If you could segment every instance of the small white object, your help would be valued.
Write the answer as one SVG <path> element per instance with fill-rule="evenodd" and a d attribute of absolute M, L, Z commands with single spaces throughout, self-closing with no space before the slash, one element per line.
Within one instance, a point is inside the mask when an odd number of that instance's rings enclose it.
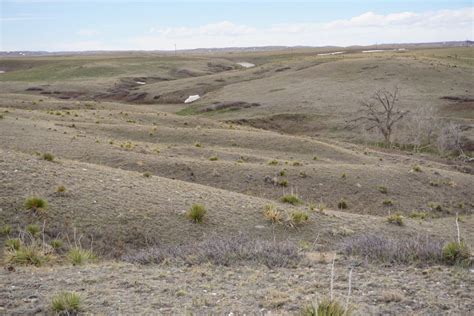
<path fill-rule="evenodd" d="M 147 84 L 145 83 L 147 82 L 137 81 L 136 80 L 136 84 L 143 85 Z"/>
<path fill-rule="evenodd" d="M 237 63 L 237 64 L 245 68 L 250 68 L 255 67 L 255 64 L 254 64 L 247 62 L 241 62 Z"/>
<path fill-rule="evenodd" d="M 183 102 L 186 103 L 190 103 L 195 101 L 201 98 L 200 97 L 199 95 L 191 95 Z"/>

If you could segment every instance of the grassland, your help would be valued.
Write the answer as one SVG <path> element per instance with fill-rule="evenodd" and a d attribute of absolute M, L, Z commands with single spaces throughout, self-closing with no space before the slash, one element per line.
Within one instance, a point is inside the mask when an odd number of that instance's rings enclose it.
<path fill-rule="evenodd" d="M 30 223 L 41 227 L 35 243 L 58 239 L 64 242 L 63 248 L 47 254 L 50 260 L 39 268 L 10 263 L 11 249 L 0 255 L 6 270 L 0 277 L 0 313 L 10 314 L 49 313 L 52 295 L 68 289 L 79 292 L 86 303 L 84 313 L 122 314 L 245 313 L 295 314 L 308 304 L 329 295 L 332 256 L 336 255 L 335 295 L 344 303 L 348 288 L 347 271 L 354 268 L 351 303 L 356 314 L 468 314 L 472 311 L 473 273 L 469 265 L 451 267 L 444 262 L 435 247 L 457 239 L 456 216 L 464 243 L 474 245 L 473 164 L 439 152 L 433 147 L 423 152 L 377 146 L 378 136 L 367 139 L 358 131 L 346 129 L 344 123 L 358 113 L 358 102 L 378 89 L 398 85 L 402 92 L 399 105 L 412 111 L 429 103 L 438 122 L 455 122 L 463 126 L 462 142 L 472 142 L 474 113 L 472 72 L 473 48 L 440 48 L 366 54 L 354 49 L 340 56 L 317 56 L 328 50 L 306 49 L 267 52 L 164 55 L 156 53 L 118 53 L 101 55 L 7 58 L 0 59 L 0 135 L 0 243 L 24 236 L 23 229 Z M 394 240 L 424 236 L 433 241 L 408 260 L 375 260 L 345 251 L 347 243 L 363 240 L 368 233 Z M 281 255 L 282 266 L 262 263 L 244 256 L 248 248 L 231 254 L 231 261 L 209 257 L 209 239 L 232 240 L 238 236 L 277 245 L 288 243 L 295 246 Z M 91 264 L 72 266 L 67 261 L 67 250 L 79 245 L 92 251 L 100 258 Z M 25 208 L 25 199 L 38 196 L 48 202 L 44 209 Z M 206 210 L 201 222 L 190 220 L 189 211 L 196 203 Z M 158 264 L 138 265 L 137 250 L 142 256 L 153 253 Z M 400 224 L 392 224 L 386 220 L 392 214 L 400 214 Z M 185 105 L 185 98 L 198 93 L 202 99 Z M 285 203 L 282 196 L 295 195 L 299 203 Z M 245 61 L 257 66 L 245 69 L 235 63 Z M 263 263 L 276 259 L 262 250 Z M 462 102 L 442 97 L 464 97 Z M 400 252 L 391 252 L 388 257 L 396 259 Z"/>

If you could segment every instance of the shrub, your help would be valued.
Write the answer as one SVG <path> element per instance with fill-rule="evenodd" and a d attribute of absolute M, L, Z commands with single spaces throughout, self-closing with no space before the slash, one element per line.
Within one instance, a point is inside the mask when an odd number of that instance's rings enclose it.
<path fill-rule="evenodd" d="M 147 178 L 151 177 L 151 173 L 150 172 L 146 172 L 142 174 L 144 175 L 143 176 Z"/>
<path fill-rule="evenodd" d="M 62 292 L 52 297 L 51 307 L 52 311 L 60 315 L 76 315 L 81 309 L 81 298 L 79 294 L 72 292 Z"/>
<path fill-rule="evenodd" d="M 411 218 L 416 219 L 424 219 L 428 217 L 428 213 L 427 213 L 423 211 L 417 212 L 418 211 L 414 211 L 409 214 L 410 219 Z"/>
<path fill-rule="evenodd" d="M 287 203 L 294 205 L 297 205 L 302 203 L 302 202 L 297 196 L 291 195 L 286 195 L 281 198 L 281 200 L 282 202 Z"/>
<path fill-rule="evenodd" d="M 428 235 L 402 236 L 388 236 L 378 233 L 369 233 L 354 237 L 348 238 L 343 242 L 342 246 L 343 252 L 347 255 L 355 255 L 360 256 L 374 262 L 385 262 L 409 264 L 414 262 L 427 263 L 442 263 L 442 255 L 443 241 Z"/>
<path fill-rule="evenodd" d="M 276 160 L 271 160 L 267 163 L 270 165 L 277 165 L 280 163 Z"/>
<path fill-rule="evenodd" d="M 45 153 L 42 155 L 42 159 L 48 161 L 52 161 L 54 160 L 54 156 L 50 153 Z"/>
<path fill-rule="evenodd" d="M 25 230 L 34 237 L 36 237 L 41 231 L 41 229 L 39 225 L 35 224 L 30 224 L 26 226 Z"/>
<path fill-rule="evenodd" d="M 393 205 L 393 201 L 389 199 L 384 199 L 386 200 L 382 201 L 382 204 L 385 206 L 391 206 Z"/>
<path fill-rule="evenodd" d="M 207 263 L 224 266 L 239 265 L 243 263 L 254 264 L 261 264 L 270 268 L 283 267 L 294 267 L 302 260 L 303 256 L 299 251 L 297 244 L 289 241 L 279 242 L 260 240 L 241 235 L 230 237 L 214 236 L 206 240 L 178 246 L 165 246 L 157 245 L 151 248 L 134 251 L 122 257 L 125 261 L 134 263 L 145 264 L 159 264 L 165 261 L 172 261 L 192 265 L 196 265 Z"/>
<path fill-rule="evenodd" d="M 341 200 L 340 202 L 339 200 L 337 207 L 338 205 L 338 209 L 347 209 L 348 207 L 348 205 L 346 201 L 345 200 Z"/>
<path fill-rule="evenodd" d="M 274 224 L 281 223 L 283 219 L 283 216 L 281 211 L 277 210 L 275 206 L 269 204 L 265 206 L 264 215 L 265 218 L 270 221 Z"/>
<path fill-rule="evenodd" d="M 286 176 L 286 169 L 282 169 L 279 173 L 279 175 L 283 177 L 284 176 Z"/>
<path fill-rule="evenodd" d="M 294 166 L 301 166 L 302 164 L 300 162 L 296 161 L 291 164 Z"/>
<path fill-rule="evenodd" d="M 295 225 L 299 225 L 305 222 L 309 219 L 309 217 L 307 213 L 299 211 L 296 211 L 291 213 L 291 222 Z"/>
<path fill-rule="evenodd" d="M 187 213 L 187 217 L 196 223 L 201 223 L 204 219 L 205 216 L 207 212 L 204 206 L 197 204 L 193 204 Z"/>
<path fill-rule="evenodd" d="M 336 300 L 332 300 L 324 299 L 316 306 L 312 304 L 304 308 L 302 312 L 302 316 L 348 316 L 351 314 L 350 311 L 343 307 L 343 305 Z"/>
<path fill-rule="evenodd" d="M 60 193 L 65 193 L 66 191 L 66 189 L 64 185 L 61 185 L 57 187 L 56 192 L 62 194 Z"/>
<path fill-rule="evenodd" d="M 48 203 L 47 205 L 47 201 L 41 198 L 37 197 L 31 197 L 26 199 L 25 204 L 26 209 L 35 211 L 39 209 L 43 209 L 43 210 L 47 209 Z"/>
<path fill-rule="evenodd" d="M 57 250 L 63 247 L 63 241 L 59 239 L 55 239 L 51 241 L 50 244 L 53 249 Z"/>
<path fill-rule="evenodd" d="M 211 161 L 217 161 L 218 159 L 218 157 L 217 156 L 213 156 L 208 159 Z"/>
<path fill-rule="evenodd" d="M 450 242 L 445 245 L 442 250 L 442 255 L 444 262 L 450 265 L 457 265 L 468 266 L 470 263 L 470 259 L 471 253 L 469 247 L 462 240 L 460 243 L 456 242 Z"/>
<path fill-rule="evenodd" d="M 443 211 L 443 207 L 438 203 L 431 202 L 427 205 L 433 210 L 436 211 L 441 212 Z"/>
<path fill-rule="evenodd" d="M 6 261 L 11 264 L 28 265 L 40 266 L 47 262 L 49 258 L 43 251 L 41 247 L 34 244 L 30 244 L 32 245 L 21 246 L 17 249 L 8 251 L 6 257 Z"/>
<path fill-rule="evenodd" d="M 386 194 L 388 193 L 388 189 L 384 186 L 379 186 L 378 188 L 379 192 L 384 193 L 382 194 Z"/>
<path fill-rule="evenodd" d="M 15 238 L 13 239 L 7 239 L 5 243 L 6 248 L 10 250 L 19 250 L 21 246 L 21 240 L 19 238 Z"/>
<path fill-rule="evenodd" d="M 342 179 L 345 179 L 347 177 L 345 173 L 344 172 L 341 176 Z"/>
<path fill-rule="evenodd" d="M 0 114 L 0 119 L 3 119 L 4 117 L 4 115 L 2 114 Z"/>
<path fill-rule="evenodd" d="M 283 187 L 287 187 L 288 185 L 288 181 L 286 180 L 281 180 L 278 182 L 278 186 L 279 185 Z"/>
<path fill-rule="evenodd" d="M 12 230 L 11 226 L 7 224 L 0 228 L 0 234 L 3 235 L 8 235 L 10 234 Z"/>
<path fill-rule="evenodd" d="M 403 226 L 404 224 L 403 220 L 403 216 L 400 214 L 398 212 L 387 217 L 387 222 L 391 224 L 395 224 L 399 226 Z"/>
<path fill-rule="evenodd" d="M 416 165 L 414 165 L 412 169 L 414 172 L 422 172 L 422 170 L 420 166 Z"/>
<path fill-rule="evenodd" d="M 74 265 L 80 265 L 85 264 L 96 259 L 96 257 L 94 253 L 90 250 L 85 249 L 76 246 L 70 249 L 67 254 L 67 259 Z"/>
<path fill-rule="evenodd" d="M 202 144 L 198 142 L 197 142 L 193 145 L 196 147 L 201 148 L 202 146 Z"/>

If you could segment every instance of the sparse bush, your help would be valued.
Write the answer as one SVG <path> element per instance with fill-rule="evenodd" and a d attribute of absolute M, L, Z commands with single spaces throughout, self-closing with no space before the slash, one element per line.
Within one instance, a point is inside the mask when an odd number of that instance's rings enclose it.
<path fill-rule="evenodd" d="M 54 156 L 50 153 L 45 153 L 42 155 L 42 159 L 48 161 L 52 161 L 54 160 Z"/>
<path fill-rule="evenodd" d="M 204 206 L 197 204 L 193 204 L 189 211 L 187 213 L 187 217 L 196 223 L 201 223 L 204 219 L 205 216 L 207 212 Z"/>
<path fill-rule="evenodd" d="M 344 200 L 339 201 L 337 207 L 338 205 L 338 209 L 347 209 L 348 207 L 348 206 L 347 202 L 343 199 Z"/>
<path fill-rule="evenodd" d="M 349 316 L 351 315 L 350 311 L 343 307 L 344 306 L 335 299 L 331 300 L 325 299 L 320 302 L 316 306 L 312 304 L 304 308 L 302 312 L 302 316 Z"/>
<path fill-rule="evenodd" d="M 403 216 L 400 214 L 396 213 L 387 217 L 387 222 L 391 224 L 395 224 L 399 226 L 403 226 L 404 224 L 403 220 Z"/>
<path fill-rule="evenodd" d="M 63 241 L 59 239 L 53 239 L 50 243 L 51 247 L 56 250 L 61 249 L 63 246 Z"/>
<path fill-rule="evenodd" d="M 343 252 L 347 255 L 355 255 L 360 256 L 374 262 L 387 262 L 408 264 L 413 263 L 442 263 L 442 257 L 443 241 L 428 235 L 405 236 L 388 236 L 378 233 L 369 233 L 355 237 L 347 238 L 343 243 Z"/>
<path fill-rule="evenodd" d="M 286 176 L 286 169 L 282 169 L 279 173 L 279 175 L 283 177 L 284 176 Z"/>
<path fill-rule="evenodd" d="M 5 241 L 5 245 L 8 250 L 19 250 L 21 246 L 21 240 L 18 238 L 14 238 L 12 239 L 8 239 Z"/>
<path fill-rule="evenodd" d="M 25 230 L 34 237 L 37 237 L 41 231 L 41 229 L 39 225 L 35 224 L 30 224 L 26 226 Z"/>
<path fill-rule="evenodd" d="M 389 199 L 386 199 L 382 201 L 382 204 L 385 206 L 391 206 L 393 205 L 393 201 Z"/>
<path fill-rule="evenodd" d="M 301 166 L 302 164 L 300 162 L 296 161 L 291 164 L 294 166 Z"/>
<path fill-rule="evenodd" d="M 270 165 L 277 165 L 280 163 L 276 160 L 271 160 L 267 163 Z"/>
<path fill-rule="evenodd" d="M 283 218 L 282 212 L 278 210 L 275 206 L 268 204 L 270 205 L 266 205 L 264 211 L 264 217 L 268 220 L 272 222 L 272 224 L 277 224 L 282 222 Z"/>
<path fill-rule="evenodd" d="M 235 237 L 230 237 L 214 236 L 206 240 L 185 245 L 175 246 L 156 246 L 146 249 L 132 252 L 124 256 L 123 259 L 128 262 L 144 264 L 159 264 L 165 261 L 172 261 L 192 265 L 198 265 L 204 263 L 227 266 L 244 263 L 253 264 L 261 264 L 270 268 L 283 267 L 293 267 L 297 265 L 303 257 L 298 248 L 297 244 L 289 241 L 281 242 L 258 240 L 243 235 L 239 235 Z"/>
<path fill-rule="evenodd" d="M 79 294 L 72 292 L 62 292 L 52 297 L 51 307 L 52 311 L 60 315 L 76 315 L 81 309 L 81 298 Z"/>
<path fill-rule="evenodd" d="M 414 165 L 412 169 L 414 172 L 422 172 L 422 170 L 420 166 L 416 165 Z"/>
<path fill-rule="evenodd" d="M 63 185 L 61 185 L 57 187 L 56 192 L 60 194 L 67 192 L 66 191 L 66 187 Z"/>
<path fill-rule="evenodd" d="M 441 212 L 443 211 L 443 207 L 438 203 L 430 202 L 429 204 L 428 202 L 428 207 L 429 207 L 434 211 Z"/>
<path fill-rule="evenodd" d="M 217 161 L 218 159 L 218 157 L 217 156 L 213 156 L 208 159 L 211 161 Z"/>
<path fill-rule="evenodd" d="M 378 188 L 379 192 L 384 193 L 382 194 L 386 194 L 388 193 L 388 189 L 384 186 L 379 186 Z"/>
<path fill-rule="evenodd" d="M 422 220 L 427 218 L 428 217 L 428 213 L 427 213 L 423 211 L 414 211 L 409 214 L 410 219 L 411 218 L 416 219 L 422 219 Z"/>
<path fill-rule="evenodd" d="M 309 219 L 309 217 L 307 213 L 299 211 L 296 211 L 291 213 L 291 222 L 295 225 L 299 225 L 305 222 Z"/>
<path fill-rule="evenodd" d="M 286 187 L 288 186 L 288 181 L 286 180 L 280 180 L 278 183 L 279 186 Z"/>
<path fill-rule="evenodd" d="M 470 260 L 471 252 L 469 248 L 464 241 L 459 242 L 461 243 L 455 242 L 450 242 L 445 245 L 442 250 L 442 255 L 444 262 L 450 265 L 457 265 L 466 266 L 470 265 Z"/>
<path fill-rule="evenodd" d="M 48 205 L 46 200 L 43 199 L 38 197 L 31 197 L 26 199 L 25 204 L 26 209 L 35 211 L 40 210 L 46 210 Z"/>
<path fill-rule="evenodd" d="M 96 257 L 94 253 L 90 250 L 84 249 L 81 247 L 77 246 L 70 249 L 67 254 L 67 259 L 74 265 L 80 265 L 85 264 L 92 261 L 96 259 Z"/>
<path fill-rule="evenodd" d="M 150 172 L 147 172 L 143 173 L 143 175 L 146 179 L 147 178 L 151 177 L 151 173 Z"/>
<path fill-rule="evenodd" d="M 287 203 L 294 205 L 297 205 L 302 203 L 302 202 L 297 196 L 293 195 L 286 195 L 281 198 L 281 200 L 282 202 Z"/>
<path fill-rule="evenodd" d="M 202 144 L 198 142 L 197 142 L 193 145 L 196 147 L 201 148 L 202 146 Z"/>
<path fill-rule="evenodd" d="M 32 245 L 27 245 L 21 246 L 17 249 L 12 249 L 7 252 L 6 257 L 6 261 L 11 264 L 28 265 L 40 266 L 49 260 L 49 257 L 46 255 L 41 247 L 35 244 L 30 244 Z"/>
<path fill-rule="evenodd" d="M 11 233 L 12 229 L 10 225 L 7 224 L 5 225 L 4 226 L 0 228 L 0 235 L 9 235 Z"/>

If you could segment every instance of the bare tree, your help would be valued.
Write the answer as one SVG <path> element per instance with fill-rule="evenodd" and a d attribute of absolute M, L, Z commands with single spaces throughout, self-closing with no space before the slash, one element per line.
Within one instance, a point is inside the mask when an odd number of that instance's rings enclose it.
<path fill-rule="evenodd" d="M 349 121 L 349 123 L 362 125 L 368 130 L 378 130 L 383 136 L 386 144 L 389 145 L 392 143 L 392 135 L 395 124 L 405 117 L 410 111 L 402 111 L 397 104 L 399 92 L 399 88 L 395 86 L 393 92 L 383 89 L 376 91 L 370 99 L 360 102 L 362 114 L 358 117 Z"/>

